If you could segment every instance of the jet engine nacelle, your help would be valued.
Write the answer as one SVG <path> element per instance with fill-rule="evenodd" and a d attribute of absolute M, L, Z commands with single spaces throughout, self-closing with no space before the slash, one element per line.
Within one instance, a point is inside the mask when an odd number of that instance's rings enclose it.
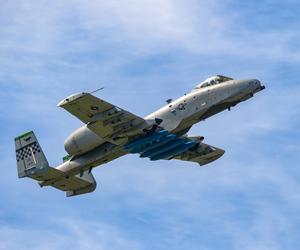
<path fill-rule="evenodd" d="M 65 140 L 64 145 L 66 152 L 70 155 L 80 155 L 85 153 L 95 148 L 105 142 L 105 141 L 98 136 L 85 126 L 83 126 L 75 131 Z"/>

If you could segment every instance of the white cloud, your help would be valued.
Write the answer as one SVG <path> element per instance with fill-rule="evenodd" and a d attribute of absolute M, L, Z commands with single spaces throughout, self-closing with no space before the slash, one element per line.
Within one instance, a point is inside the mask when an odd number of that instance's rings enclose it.
<path fill-rule="evenodd" d="M 219 55 L 236 56 L 248 58 L 254 58 L 259 56 L 261 60 L 291 60 L 298 61 L 299 50 L 291 49 L 295 39 L 299 37 L 300 33 L 292 29 L 286 29 L 275 31 L 255 31 L 241 24 L 243 16 L 237 11 L 228 7 L 227 2 L 216 0 L 207 2 L 190 0 L 184 2 L 176 0 L 155 1 L 145 0 L 106 1 L 100 0 L 87 2 L 82 0 L 70 1 L 52 1 L 50 5 L 47 1 L 35 2 L 29 2 L 18 4 L 11 2 L 3 6 L 2 11 L 4 18 L 0 31 L 4 38 L 1 43 L 2 49 L 13 49 L 17 51 L 25 51 L 37 54 L 42 54 L 52 57 L 56 55 L 63 55 L 69 51 L 80 50 L 87 51 L 96 45 L 113 44 L 120 46 L 127 47 L 127 54 L 134 56 L 142 56 L 161 51 L 181 49 L 205 55 Z M 118 58 L 123 61 L 126 58 Z"/>
<path fill-rule="evenodd" d="M 230 55 L 249 58 L 260 56 L 262 60 L 293 60 L 298 61 L 298 57 L 299 51 L 292 50 L 290 46 L 297 37 L 299 37 L 299 32 L 287 29 L 275 31 L 257 31 L 251 30 L 247 27 L 240 24 L 243 16 L 233 9 L 227 8 L 227 2 L 215 0 L 213 1 L 194 1 L 192 0 L 183 2 L 174 0 L 158 1 L 138 1 L 134 0 L 122 1 L 100 1 L 87 2 L 77 1 L 75 7 L 78 11 L 83 26 L 93 32 L 99 29 L 107 28 L 120 32 L 118 37 L 114 37 L 115 40 L 122 40 L 124 43 L 134 47 L 137 52 L 142 53 L 149 53 L 160 50 L 167 50 L 173 47 L 174 48 L 186 49 L 194 53 L 214 55 Z"/>
<path fill-rule="evenodd" d="M 139 243 L 127 238 L 117 229 L 112 226 L 83 220 L 74 220 L 74 218 L 66 218 L 62 219 L 58 217 L 51 222 L 48 223 L 53 225 L 49 228 L 36 228 L 34 224 L 32 227 L 25 227 L 21 226 L 17 227 L 5 225 L 0 226 L 0 242 L 1 240 L 0 249 L 3 250 L 17 250 L 21 249 L 28 250 L 57 250 L 69 248 L 77 250 L 89 249 L 94 250 L 105 250 L 110 249 L 112 250 L 131 249 L 135 250 L 140 249 Z"/>

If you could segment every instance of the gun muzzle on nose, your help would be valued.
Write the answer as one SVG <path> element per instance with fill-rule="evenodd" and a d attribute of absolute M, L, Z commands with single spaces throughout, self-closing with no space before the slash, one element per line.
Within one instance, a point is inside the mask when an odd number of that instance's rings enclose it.
<path fill-rule="evenodd" d="M 265 89 L 265 86 L 261 84 L 262 83 L 258 80 L 254 80 L 253 82 L 256 87 L 256 92 L 260 91 Z"/>

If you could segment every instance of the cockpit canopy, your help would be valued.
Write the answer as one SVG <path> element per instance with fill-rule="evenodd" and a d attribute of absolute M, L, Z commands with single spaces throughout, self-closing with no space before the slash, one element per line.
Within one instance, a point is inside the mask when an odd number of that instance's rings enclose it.
<path fill-rule="evenodd" d="M 194 89 L 195 90 L 199 90 L 197 89 L 208 87 L 206 86 L 211 86 L 213 85 L 222 83 L 228 81 L 233 80 L 233 78 L 228 77 L 220 75 L 216 75 L 218 76 L 214 76 L 209 78 L 197 85 Z"/>

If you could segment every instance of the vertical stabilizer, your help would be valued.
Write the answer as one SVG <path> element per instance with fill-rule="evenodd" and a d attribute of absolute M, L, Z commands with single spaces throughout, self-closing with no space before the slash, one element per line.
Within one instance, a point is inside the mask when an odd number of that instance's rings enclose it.
<path fill-rule="evenodd" d="M 18 175 L 19 178 L 26 177 L 30 177 L 34 175 L 46 172 L 49 168 L 49 164 L 39 144 L 33 131 L 29 132 L 21 135 L 15 138 L 16 158 L 17 161 Z"/>

